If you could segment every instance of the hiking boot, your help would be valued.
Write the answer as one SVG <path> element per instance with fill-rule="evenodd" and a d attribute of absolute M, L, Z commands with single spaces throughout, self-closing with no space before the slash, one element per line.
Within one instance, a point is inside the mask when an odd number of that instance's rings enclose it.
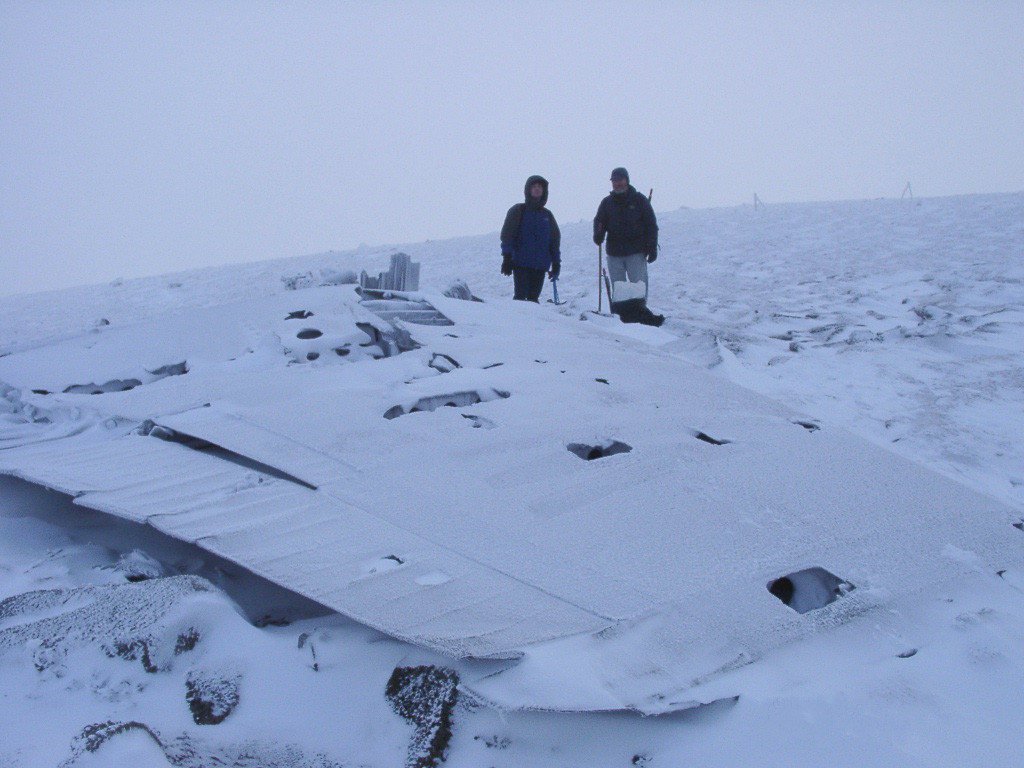
<path fill-rule="evenodd" d="M 654 313 L 645 306 L 643 308 L 639 313 L 638 322 L 655 327 L 659 327 L 664 323 L 665 317 L 664 315 L 659 315 Z"/>

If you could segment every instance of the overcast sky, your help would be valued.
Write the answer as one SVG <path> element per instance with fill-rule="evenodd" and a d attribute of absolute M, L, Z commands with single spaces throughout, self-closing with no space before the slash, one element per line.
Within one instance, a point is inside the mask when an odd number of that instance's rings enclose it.
<path fill-rule="evenodd" d="M 909 181 L 916 196 L 1024 190 L 1024 1 L 1004 1 L 712 2 L 444 2 L 44 2 L 0 0 L 0 295 L 221 264 L 496 231 L 531 173 L 550 180 L 549 206 L 562 223 L 592 218 L 613 166 L 626 165 L 638 189 L 653 190 L 656 211 L 750 204 L 755 193 L 767 202 L 899 197 Z"/>

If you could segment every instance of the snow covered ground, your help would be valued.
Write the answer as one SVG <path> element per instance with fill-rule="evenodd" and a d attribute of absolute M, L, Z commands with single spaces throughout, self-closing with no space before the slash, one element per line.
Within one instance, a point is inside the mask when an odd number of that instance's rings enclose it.
<path fill-rule="evenodd" d="M 386 694 L 393 669 L 437 666 L 479 679 L 493 662 L 460 661 L 399 641 L 296 597 L 203 550 L 73 504 L 66 497 L 13 478 L 0 478 L 0 600 L 0 671 L 0 766 L 113 765 L 391 766 L 405 764 L 421 735 Z M 657 335 L 623 328 L 640 382 L 659 378 L 643 369 L 665 353 L 780 402 L 827 427 L 840 427 L 986 495 L 1024 518 L 1024 199 L 1017 195 L 764 206 L 660 213 L 663 251 L 652 269 L 651 305 L 671 318 Z M 1008 560 L 998 568 L 964 566 L 966 575 L 905 596 L 779 648 L 702 686 L 707 707 L 646 719 L 630 713 L 571 714 L 456 706 L 446 764 L 457 766 L 901 765 L 1019 765 L 1024 681 L 1024 533 L 1005 521 Z M 72 394 L 57 397 L 29 391 L 138 380 L 149 393 L 173 390 L 175 362 L 213 369 L 226 341 L 250 352 L 237 362 L 237 378 L 264 376 L 280 361 L 281 329 L 247 325 L 225 309 L 263 300 L 285 304 L 333 290 L 345 270 L 383 271 L 394 247 L 221 268 L 8 299 L 0 309 L 0 352 L 37 378 L 4 391 L 0 449 L 43 431 L 60 440 L 85 422 Z M 507 308 L 503 355 L 523 349 L 524 311 L 573 320 L 597 307 L 596 250 L 583 223 L 563 223 L 562 306 L 511 306 L 509 281 L 499 275 L 496 234 L 399 247 L 421 264 L 423 290 L 438 293 L 459 278 L 489 304 Z M 545 646 L 549 669 L 576 668 L 567 658 L 586 649 L 570 640 Z M 132 369 L 104 345 L 114 334 L 133 339 L 140 364 Z M 609 424 L 623 420 L 623 404 L 608 396 Z M 153 320 L 173 330 L 160 339 L 146 337 Z M 787 467 L 798 482 L 814 482 L 798 462 Z M 129 408 L 132 393 L 101 395 Z M 326 362 L 310 362 L 310 375 L 329 375 Z M 89 428 L 119 429 L 110 419 Z M 645 435 L 653 445 L 673 435 Z M 400 465 L 401 454 L 376 457 Z M 334 346 L 359 342 L 332 336 Z"/>

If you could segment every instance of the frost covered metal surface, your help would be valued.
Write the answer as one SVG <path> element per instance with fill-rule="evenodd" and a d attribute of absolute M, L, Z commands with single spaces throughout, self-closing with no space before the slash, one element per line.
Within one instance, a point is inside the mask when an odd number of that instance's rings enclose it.
<path fill-rule="evenodd" d="M 303 291 L 132 327 L 109 329 L 0 357 L 12 417 L 0 437 L 0 471 L 71 494 L 79 504 L 135 520 L 240 563 L 254 572 L 394 636 L 452 655 L 525 660 L 476 689 L 481 698 L 510 706 L 665 711 L 693 704 L 700 684 L 771 649 L 990 563 L 1021 562 L 1015 510 L 867 442 L 718 378 L 666 352 L 676 337 L 655 329 L 618 329 L 515 303 L 485 304 L 433 297 L 428 300 L 455 325 L 415 327 L 415 348 L 388 355 L 364 326 L 372 319 L 348 286 Z M 837 599 L 799 612 L 768 587 L 823 571 L 845 586 Z M 550 642 L 576 643 L 590 670 L 559 690 L 530 682 L 546 672 L 544 650 Z M 119 380 L 185 358 L 188 372 L 97 395 L 63 391 L 73 383 Z M 327 338 L 330 346 L 296 352 L 298 333 L 305 343 Z M 570 446 L 603 448 L 582 456 Z"/>

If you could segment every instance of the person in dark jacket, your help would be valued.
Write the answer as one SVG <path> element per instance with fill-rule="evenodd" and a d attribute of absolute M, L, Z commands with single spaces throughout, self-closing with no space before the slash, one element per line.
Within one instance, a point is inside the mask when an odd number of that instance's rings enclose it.
<path fill-rule="evenodd" d="M 611 173 L 612 192 L 601 201 L 594 222 L 594 242 L 599 245 L 607 239 L 606 248 L 609 277 L 612 285 L 611 309 L 624 322 L 639 322 L 659 327 L 664 321 L 664 316 L 651 313 L 646 303 L 648 292 L 648 264 L 656 261 L 658 248 L 658 227 L 655 214 L 648 198 L 638 192 L 629 182 L 629 175 L 625 168 L 617 167 Z"/>
<path fill-rule="evenodd" d="M 539 175 L 533 175 L 528 178 L 524 187 L 525 202 L 513 205 L 508 212 L 500 234 L 502 259 L 501 274 L 513 276 L 514 288 L 514 299 L 538 302 L 546 272 L 555 281 L 560 273 L 560 231 L 554 216 L 545 206 L 548 198 L 548 181 Z"/>

